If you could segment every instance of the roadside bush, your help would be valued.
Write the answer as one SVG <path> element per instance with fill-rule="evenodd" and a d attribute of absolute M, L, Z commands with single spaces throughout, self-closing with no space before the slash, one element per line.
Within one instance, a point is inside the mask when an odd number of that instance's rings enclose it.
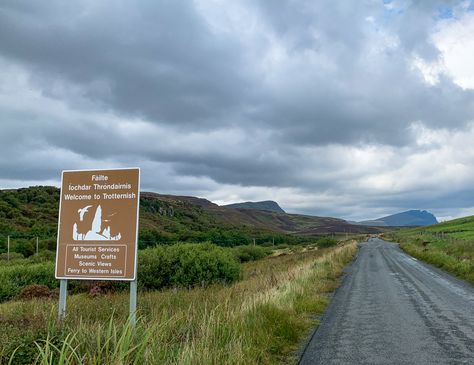
<path fill-rule="evenodd" d="M 35 284 L 44 285 L 51 289 L 53 289 L 59 286 L 59 281 L 55 279 L 54 272 L 54 262 L 49 262 L 47 263 L 32 264 L 26 265 L 25 264 L 12 266 L 6 266 L 0 269 L 0 302 L 12 299 L 18 295 L 24 286 Z"/>
<path fill-rule="evenodd" d="M 43 250 L 38 253 L 31 256 L 27 259 L 34 263 L 48 262 L 52 262 L 55 261 L 56 255 L 57 254 L 53 251 L 47 250 Z"/>
<path fill-rule="evenodd" d="M 229 283 L 237 280 L 240 276 L 240 264 L 230 250 L 208 243 L 204 244 L 179 244 L 167 246 L 160 246 L 153 248 L 149 248 L 139 252 L 139 259 L 138 282 L 141 287 L 145 289 L 159 289 L 167 287 L 182 286 L 206 285 L 217 282 Z"/>
<path fill-rule="evenodd" d="M 247 245 L 245 246 L 237 246 L 232 249 L 237 259 L 241 262 L 245 262 L 258 260 L 263 258 L 271 254 L 272 250 L 266 247 L 258 246 Z"/>
<path fill-rule="evenodd" d="M 81 280 L 77 281 L 77 285 L 71 291 L 74 293 L 88 293 L 91 297 L 96 297 L 100 295 L 112 293 L 127 289 L 129 286 L 129 282 L 121 281 L 95 280 Z"/>
<path fill-rule="evenodd" d="M 0 256 L 0 260 L 5 261 L 11 261 L 24 259 L 24 255 L 20 253 L 14 252 L 10 252 L 9 256 L 8 253 L 1 253 Z"/>
<path fill-rule="evenodd" d="M 23 288 L 20 293 L 18 297 L 18 299 L 25 299 L 42 298 L 46 298 L 51 296 L 51 290 L 45 285 L 31 284 L 33 285 L 28 285 Z"/>
<path fill-rule="evenodd" d="M 16 239 L 13 246 L 13 250 L 21 254 L 25 257 L 29 257 L 35 253 L 35 247 L 34 243 L 30 240 L 24 239 Z"/>
<path fill-rule="evenodd" d="M 240 278 L 240 265 L 234 253 L 231 249 L 221 247 L 208 243 L 203 244 L 181 244 L 149 248 L 139 252 L 138 281 L 142 289 L 159 289 L 167 287 L 205 285 L 217 282 L 230 283 Z M 26 299 L 30 297 L 31 292 L 41 292 L 40 287 L 51 289 L 59 288 L 59 282 L 54 275 L 54 261 L 48 261 L 54 257 L 52 252 L 44 251 L 37 255 L 0 267 L 0 302 L 7 301 L 18 297 Z M 128 287 L 128 283 L 119 281 L 85 281 L 70 280 L 67 287 L 72 293 L 87 292 L 94 296 L 104 293 L 108 293 L 123 289 Z M 254 252 L 252 258 L 258 257 L 257 253 Z"/>
<path fill-rule="evenodd" d="M 322 237 L 317 240 L 316 245 L 320 248 L 326 248 L 334 246 L 336 246 L 338 242 L 336 239 L 329 237 Z"/>

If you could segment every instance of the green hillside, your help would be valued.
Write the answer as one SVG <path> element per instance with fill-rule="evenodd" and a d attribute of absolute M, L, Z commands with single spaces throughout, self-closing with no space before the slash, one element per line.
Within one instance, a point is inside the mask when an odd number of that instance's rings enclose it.
<path fill-rule="evenodd" d="M 143 248 L 157 244 L 169 244 L 179 242 L 198 242 L 209 241 L 224 246 L 231 246 L 254 243 L 258 244 L 269 243 L 295 243 L 308 240 L 307 236 L 338 233 L 372 233 L 380 231 L 375 228 L 352 225 L 340 219 L 279 213 L 275 212 L 221 207 L 205 199 L 193 197 L 164 195 L 154 193 L 142 192 L 140 199 L 139 247 Z M 41 186 L 11 190 L 0 190 L 0 253 L 6 250 L 7 235 L 11 237 L 14 245 L 14 250 L 28 256 L 34 252 L 36 236 L 40 238 L 40 248 L 54 250 L 56 246 L 57 220 L 59 201 L 59 189 L 54 187 L 44 187 Z"/>
<path fill-rule="evenodd" d="M 435 234 L 445 234 L 451 237 L 458 239 L 474 239 L 474 216 L 469 216 L 441 223 L 427 227 L 423 227 L 418 229 L 417 231 L 422 232 L 431 232 Z"/>
<path fill-rule="evenodd" d="M 400 230 L 398 233 L 399 236 L 426 235 L 432 235 L 440 237 L 443 236 L 447 238 L 465 240 L 474 240 L 474 216 L 469 216 L 436 224 L 429 226 L 406 229 Z"/>
<path fill-rule="evenodd" d="M 385 236 L 400 243 L 400 247 L 413 256 L 439 267 L 459 277 L 474 283 L 474 216 L 470 216 L 449 221 L 426 227 L 422 227 L 411 229 L 404 229 L 386 234 Z"/>
<path fill-rule="evenodd" d="M 30 237 L 34 236 L 47 237 L 51 237 L 56 235 L 57 227 L 57 220 L 59 200 L 59 189 L 52 187 L 40 187 L 21 188 L 17 190 L 0 190 L 0 234 L 8 234 L 23 237 Z"/>

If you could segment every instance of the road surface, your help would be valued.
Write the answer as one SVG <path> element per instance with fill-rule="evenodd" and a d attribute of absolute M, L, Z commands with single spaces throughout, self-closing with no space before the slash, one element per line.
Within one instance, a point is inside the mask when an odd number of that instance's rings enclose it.
<path fill-rule="evenodd" d="M 368 242 L 362 244 L 356 259 L 348 268 L 342 284 L 335 294 L 321 324 L 308 344 L 300 360 L 300 365 L 317 364 L 418 364 L 474 364 L 474 287 L 439 270 L 423 263 L 402 252 L 396 244 L 386 242 L 372 237 Z"/>

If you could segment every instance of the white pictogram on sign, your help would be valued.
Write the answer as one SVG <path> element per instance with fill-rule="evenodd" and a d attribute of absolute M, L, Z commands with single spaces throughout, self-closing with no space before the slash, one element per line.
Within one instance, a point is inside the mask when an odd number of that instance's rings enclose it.
<path fill-rule="evenodd" d="M 121 239 L 121 233 L 111 236 L 110 218 L 115 215 L 115 213 L 108 215 L 106 220 L 102 218 L 102 207 L 98 205 L 93 219 L 90 225 L 83 223 L 74 222 L 72 236 L 74 241 L 117 241 Z M 84 216 L 91 210 L 88 210 L 94 206 L 88 205 L 78 210 L 79 218 L 79 222 L 84 222 Z"/>

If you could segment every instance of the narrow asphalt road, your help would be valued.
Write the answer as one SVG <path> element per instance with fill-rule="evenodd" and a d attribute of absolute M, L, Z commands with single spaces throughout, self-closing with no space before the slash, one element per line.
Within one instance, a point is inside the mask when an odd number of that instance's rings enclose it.
<path fill-rule="evenodd" d="M 339 364 L 474 364 L 474 287 L 415 259 L 401 251 L 398 245 L 374 238 L 362 244 L 356 259 L 348 268 L 342 284 L 335 294 L 319 328 L 317 329 L 301 357 L 300 364 Z"/>

